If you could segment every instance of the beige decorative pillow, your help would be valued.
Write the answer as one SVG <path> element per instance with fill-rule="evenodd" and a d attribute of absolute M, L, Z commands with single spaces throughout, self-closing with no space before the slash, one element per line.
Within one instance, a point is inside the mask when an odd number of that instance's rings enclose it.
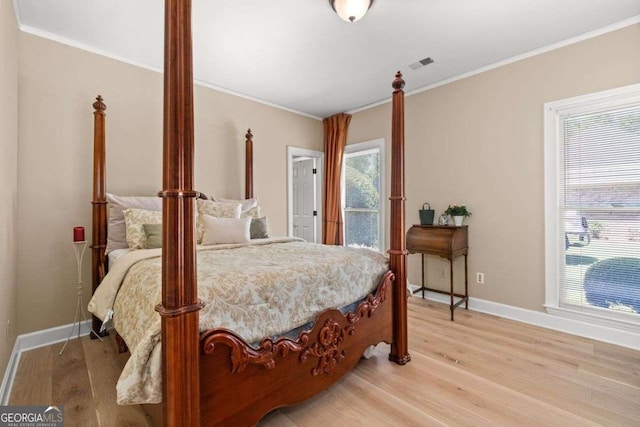
<path fill-rule="evenodd" d="M 248 210 L 254 207 L 258 206 L 258 198 L 241 199 L 235 200 L 237 199 L 228 199 L 211 196 L 210 199 L 217 202 L 230 203 L 237 204 L 235 203 L 240 203 L 242 206 L 241 210 L 244 211 Z"/>
<path fill-rule="evenodd" d="M 255 206 L 255 207 L 242 211 L 240 217 L 243 218 L 259 218 L 261 215 L 261 211 L 259 206 Z"/>
<path fill-rule="evenodd" d="M 123 211 L 124 219 L 125 217 L 126 233 L 126 240 L 130 250 L 134 250 L 146 248 L 146 235 L 144 229 L 144 224 L 161 224 L 162 220 L 162 211 L 153 211 L 141 209 L 127 209 Z"/>
<path fill-rule="evenodd" d="M 207 215 L 220 218 L 240 218 L 241 208 L 241 204 L 236 204 L 220 202 L 216 202 L 207 200 L 197 200 L 197 209 L 198 213 L 197 224 L 197 242 L 201 244 L 204 231 L 204 223 L 203 216 Z"/>
<path fill-rule="evenodd" d="M 107 192 L 106 197 L 108 204 L 108 226 L 106 254 L 117 249 L 124 249 L 128 248 L 126 237 L 126 229 L 123 211 L 130 208 L 158 211 L 162 210 L 162 199 L 156 196 L 152 197 L 144 196 L 119 196 Z"/>
<path fill-rule="evenodd" d="M 238 243 L 245 243 L 250 241 L 250 230 L 251 218 L 220 218 L 207 215 L 203 215 L 204 230 L 202 242 L 202 245 L 227 244 Z"/>

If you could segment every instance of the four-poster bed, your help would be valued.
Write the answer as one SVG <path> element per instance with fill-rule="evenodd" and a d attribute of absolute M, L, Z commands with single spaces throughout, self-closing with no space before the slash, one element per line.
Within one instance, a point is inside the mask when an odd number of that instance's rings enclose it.
<path fill-rule="evenodd" d="M 355 366 L 367 347 L 383 341 L 392 344 L 389 359 L 399 364 L 408 363 L 406 296 L 406 261 L 404 207 L 404 116 L 402 75 L 398 73 L 393 84 L 391 205 L 391 244 L 389 252 L 389 271 L 383 275 L 375 290 L 352 310 L 344 315 L 338 308 L 323 310 L 310 329 L 302 332 L 295 339 L 266 337 L 256 346 L 248 345 L 238 333 L 220 328 L 199 331 L 199 314 L 204 304 L 199 300 L 196 279 L 195 200 L 200 194 L 193 189 L 193 94 L 191 48 L 191 0 L 167 0 L 165 14 L 165 67 L 163 189 L 159 194 L 162 199 L 162 301 L 156 309 L 161 316 L 163 421 L 165 425 L 252 425 L 272 409 L 300 402 L 327 388 Z M 106 259 L 107 219 L 105 149 L 105 104 L 99 96 L 95 104 L 92 275 L 94 292 L 104 278 L 108 268 Z M 246 141 L 245 197 L 253 198 L 253 140 L 249 130 Z M 94 317 L 94 329 L 99 330 L 99 320 Z"/>

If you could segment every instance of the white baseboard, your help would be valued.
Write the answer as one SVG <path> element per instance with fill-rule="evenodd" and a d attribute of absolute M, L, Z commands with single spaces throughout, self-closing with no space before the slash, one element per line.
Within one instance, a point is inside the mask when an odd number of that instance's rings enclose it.
<path fill-rule="evenodd" d="M 7 406 L 9 400 L 13 383 L 15 377 L 22 352 L 65 341 L 69 337 L 72 332 L 74 332 L 72 339 L 78 337 L 77 333 L 78 323 L 51 328 L 17 336 L 0 388 L 0 405 Z M 80 336 L 85 336 L 89 334 L 91 326 L 91 320 L 82 322 Z"/>
<path fill-rule="evenodd" d="M 633 332 L 589 323 L 573 319 L 553 315 L 548 313 L 525 309 L 476 298 L 469 297 L 469 309 L 475 311 L 493 315 L 541 327 L 588 338 L 625 347 L 640 351 L 640 335 Z M 449 304 L 450 300 L 448 295 L 428 291 L 424 293 L 426 299 Z M 416 293 L 413 297 L 420 297 Z M 416 288 L 413 284 L 409 286 Z"/>

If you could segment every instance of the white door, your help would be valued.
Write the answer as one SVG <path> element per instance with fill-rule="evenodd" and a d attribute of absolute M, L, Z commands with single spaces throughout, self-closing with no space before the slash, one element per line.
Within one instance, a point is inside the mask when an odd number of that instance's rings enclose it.
<path fill-rule="evenodd" d="M 293 164 L 292 173 L 293 206 L 293 235 L 304 239 L 309 242 L 316 242 L 316 231 L 315 184 L 316 174 L 314 173 L 315 169 L 315 158 L 308 159 L 294 160 Z"/>

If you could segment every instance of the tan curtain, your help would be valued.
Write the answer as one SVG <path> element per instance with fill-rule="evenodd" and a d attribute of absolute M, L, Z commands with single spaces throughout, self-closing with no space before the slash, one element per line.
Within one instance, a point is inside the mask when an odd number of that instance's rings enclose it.
<path fill-rule="evenodd" d="M 343 112 L 329 117 L 323 120 L 324 130 L 324 141 L 325 163 L 323 211 L 323 243 L 331 245 L 341 245 L 344 243 L 343 232 L 343 225 L 341 209 L 341 172 L 343 160 L 344 149 L 346 144 L 348 127 L 352 116 Z"/>

